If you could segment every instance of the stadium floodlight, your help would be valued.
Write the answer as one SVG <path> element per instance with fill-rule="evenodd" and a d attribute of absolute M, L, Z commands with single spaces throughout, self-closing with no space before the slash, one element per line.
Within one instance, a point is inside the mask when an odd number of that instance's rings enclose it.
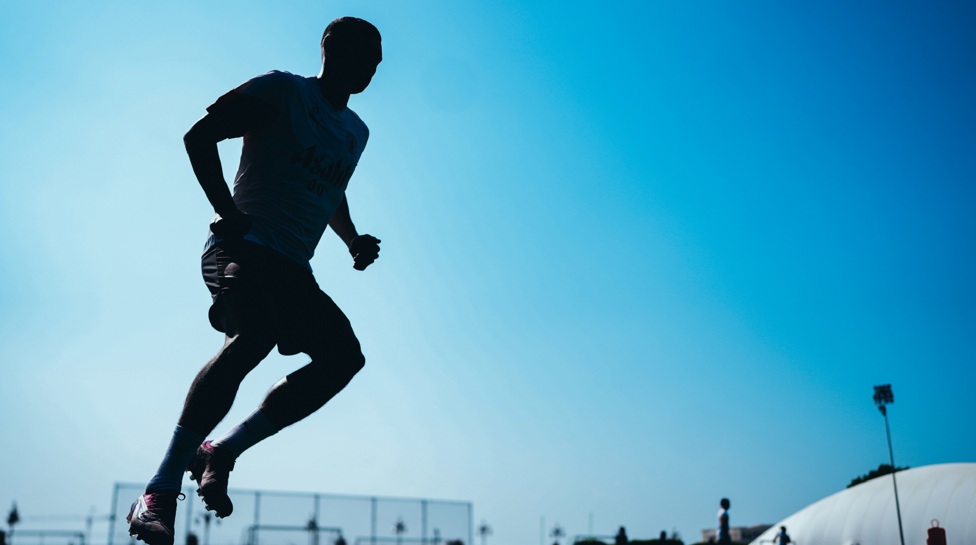
<path fill-rule="evenodd" d="M 481 537 L 482 545 L 486 545 L 487 537 L 492 534 L 492 529 L 483 518 L 481 525 L 479 526 L 477 531 L 479 536 Z"/>
<path fill-rule="evenodd" d="M 894 464 L 893 451 L 886 407 L 887 404 L 892 404 L 894 400 L 890 384 L 874 386 L 874 394 L 873 399 L 879 410 L 884 417 L 889 456 L 892 473 L 891 471 L 893 485 L 900 540 L 901 545 L 905 545 L 902 521 L 897 487 L 895 462 Z"/>
<path fill-rule="evenodd" d="M 886 416 L 886 405 L 894 402 L 893 394 L 889 383 L 884 385 L 876 386 L 874 388 L 875 393 L 873 398 L 881 413 Z"/>
<path fill-rule="evenodd" d="M 561 526 L 557 523 L 551 531 L 550 536 L 554 538 L 554 545 L 559 545 L 561 538 L 565 536 L 565 532 Z"/>

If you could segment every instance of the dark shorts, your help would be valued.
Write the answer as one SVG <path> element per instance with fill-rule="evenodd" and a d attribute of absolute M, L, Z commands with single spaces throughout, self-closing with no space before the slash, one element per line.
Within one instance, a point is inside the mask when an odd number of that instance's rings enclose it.
<path fill-rule="evenodd" d="M 233 335 L 245 330 L 256 330 L 274 337 L 280 354 L 290 355 L 302 352 L 316 358 L 339 352 L 355 351 L 358 355 L 360 346 L 347 318 L 330 297 L 320 289 L 310 270 L 270 249 L 250 242 L 240 242 L 230 246 L 216 245 L 205 252 L 202 258 L 203 279 L 214 298 L 208 314 L 211 324 L 218 331 Z"/>

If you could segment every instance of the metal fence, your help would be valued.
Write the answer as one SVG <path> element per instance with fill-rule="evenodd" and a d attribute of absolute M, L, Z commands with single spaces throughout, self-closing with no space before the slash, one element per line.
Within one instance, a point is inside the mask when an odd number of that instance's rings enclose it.
<path fill-rule="evenodd" d="M 84 532 L 79 531 L 50 529 L 40 530 L 27 529 L 29 530 L 18 530 L 12 533 L 6 532 L 4 538 L 6 542 L 11 545 L 16 542 L 17 545 L 86 545 L 86 536 Z"/>
<path fill-rule="evenodd" d="M 445 545 L 449 542 L 471 545 L 473 540 L 472 506 L 470 502 L 413 498 L 400 498 L 231 489 L 229 494 L 234 504 L 234 512 L 230 517 L 218 519 L 205 509 L 195 492 L 195 488 L 187 487 L 182 490 L 187 498 L 179 503 L 175 528 L 176 545 L 344 545 Z M 131 504 L 142 492 L 144 485 L 120 483 L 114 487 L 107 545 L 128 545 L 132 542 L 125 519 Z"/>

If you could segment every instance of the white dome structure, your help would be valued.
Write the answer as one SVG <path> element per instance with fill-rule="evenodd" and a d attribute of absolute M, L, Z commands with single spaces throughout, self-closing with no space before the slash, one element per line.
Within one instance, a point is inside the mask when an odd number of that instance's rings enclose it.
<path fill-rule="evenodd" d="M 898 526 L 892 479 L 886 475 L 860 484 L 827 497 L 799 511 L 776 524 L 753 541 L 751 545 L 769 545 L 782 526 L 786 526 L 791 539 L 798 545 L 890 545 L 899 543 Z M 948 545 L 976 545 L 976 463 L 953 463 L 927 466 L 900 471 L 896 474 L 900 507 L 906 545 L 925 545 L 932 519 L 938 519 L 940 526 L 945 529 Z"/>

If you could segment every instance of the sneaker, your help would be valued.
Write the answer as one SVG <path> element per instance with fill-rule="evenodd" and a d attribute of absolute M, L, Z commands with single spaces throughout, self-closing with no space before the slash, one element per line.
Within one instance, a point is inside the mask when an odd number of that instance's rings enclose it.
<path fill-rule="evenodd" d="M 199 485 L 197 492 L 204 502 L 207 510 L 213 511 L 218 518 L 228 517 L 233 511 L 233 505 L 227 491 L 229 476 L 229 472 L 233 470 L 235 462 L 235 457 L 228 449 L 213 445 L 211 441 L 205 441 L 197 450 L 188 468 L 191 480 L 196 481 Z"/>
<path fill-rule="evenodd" d="M 178 499 L 182 500 L 186 497 L 178 490 L 172 491 L 145 492 L 132 505 L 125 520 L 130 524 L 129 535 L 150 545 L 174 545 L 174 526 Z"/>

